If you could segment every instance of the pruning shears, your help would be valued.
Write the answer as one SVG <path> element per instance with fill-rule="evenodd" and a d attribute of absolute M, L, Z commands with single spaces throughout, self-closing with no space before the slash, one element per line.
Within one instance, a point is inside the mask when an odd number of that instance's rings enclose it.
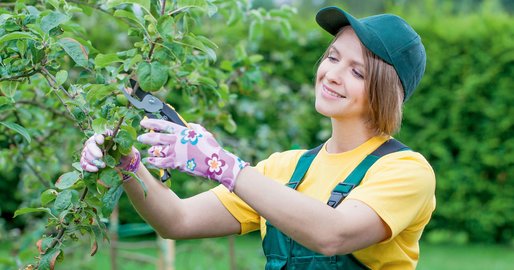
<path fill-rule="evenodd" d="M 137 82 L 130 78 L 130 84 L 134 92 L 135 97 L 132 96 L 123 89 L 122 90 L 123 94 L 127 97 L 128 101 L 136 108 L 144 110 L 147 118 L 158 118 L 178 124 L 185 127 L 189 127 L 187 123 L 176 111 L 172 106 L 162 101 L 158 98 L 151 94 L 142 90 L 137 86 Z M 170 177 L 170 173 L 166 170 L 161 170 L 160 173 L 161 181 L 166 182 Z"/>

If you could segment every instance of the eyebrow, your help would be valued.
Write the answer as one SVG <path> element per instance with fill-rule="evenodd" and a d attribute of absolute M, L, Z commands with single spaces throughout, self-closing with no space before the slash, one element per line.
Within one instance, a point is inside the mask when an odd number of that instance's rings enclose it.
<path fill-rule="evenodd" d="M 356 61 L 352 59 L 350 60 L 351 64 L 359 66 L 363 68 L 365 67 L 363 63 Z M 331 49 L 332 49 L 339 55 L 341 55 L 340 51 L 333 45 L 332 44 L 329 48 L 329 54 Z"/>

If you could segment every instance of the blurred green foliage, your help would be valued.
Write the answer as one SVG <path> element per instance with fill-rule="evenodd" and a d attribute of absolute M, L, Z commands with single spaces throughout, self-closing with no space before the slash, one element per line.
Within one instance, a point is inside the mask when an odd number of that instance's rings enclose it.
<path fill-rule="evenodd" d="M 427 16 L 418 16 L 412 21 L 425 41 L 428 58 L 427 72 L 418 92 L 405 108 L 405 119 L 400 137 L 412 147 L 426 155 L 436 171 L 437 177 L 437 192 L 438 208 L 428 228 L 434 230 L 446 230 L 452 232 L 463 232 L 472 242 L 511 242 L 514 235 L 514 206 L 511 202 L 514 197 L 514 91 L 514 28 L 513 17 L 499 12 L 492 12 L 485 8 L 478 13 L 472 15 L 446 16 L 430 9 Z"/>

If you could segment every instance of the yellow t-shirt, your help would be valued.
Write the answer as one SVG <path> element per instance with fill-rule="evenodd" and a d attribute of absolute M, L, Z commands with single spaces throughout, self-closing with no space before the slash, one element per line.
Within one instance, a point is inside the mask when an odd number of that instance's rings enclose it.
<path fill-rule="evenodd" d="M 418 241 L 435 208 L 435 175 L 430 165 L 421 154 L 411 151 L 400 151 L 382 157 L 368 170 L 361 183 L 346 198 L 362 201 L 373 209 L 391 229 L 392 234 L 391 238 L 353 253 L 356 258 L 371 269 L 415 269 L 419 256 L 419 248 Z M 361 161 L 389 138 L 382 136 L 376 136 L 354 149 L 343 153 L 331 154 L 327 152 L 324 145 L 312 163 L 297 191 L 313 198 L 326 202 L 335 186 L 346 178 Z M 260 229 L 262 238 L 266 229 L 265 219 L 234 194 L 229 192 L 224 187 L 220 186 L 212 190 L 228 210 L 241 224 L 241 234 Z M 262 174 L 276 181 L 284 184 L 288 182 L 295 168 L 300 157 L 306 150 L 292 150 L 271 155 L 268 159 L 260 162 L 256 167 Z"/>

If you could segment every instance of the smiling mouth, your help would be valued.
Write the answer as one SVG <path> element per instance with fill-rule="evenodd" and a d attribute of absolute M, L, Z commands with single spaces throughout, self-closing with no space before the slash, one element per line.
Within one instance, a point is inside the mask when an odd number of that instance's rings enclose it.
<path fill-rule="evenodd" d="M 323 91 L 329 95 L 334 97 L 341 98 L 345 98 L 345 96 L 341 95 L 336 92 L 331 90 L 324 85 L 322 85 L 322 91 Z"/>

